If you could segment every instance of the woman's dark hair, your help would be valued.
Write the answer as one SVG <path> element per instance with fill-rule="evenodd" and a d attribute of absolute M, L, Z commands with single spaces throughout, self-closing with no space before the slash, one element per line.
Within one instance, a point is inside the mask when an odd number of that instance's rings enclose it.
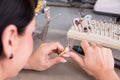
<path fill-rule="evenodd" d="M 33 18 L 34 16 L 34 10 L 37 5 L 37 0 L 0 0 L 0 56 L 2 56 L 2 51 L 3 49 L 1 37 L 4 30 L 8 25 L 12 24 L 16 26 L 17 28 L 18 34 L 21 35 L 23 34 L 26 28 L 26 27 L 30 22 Z"/>

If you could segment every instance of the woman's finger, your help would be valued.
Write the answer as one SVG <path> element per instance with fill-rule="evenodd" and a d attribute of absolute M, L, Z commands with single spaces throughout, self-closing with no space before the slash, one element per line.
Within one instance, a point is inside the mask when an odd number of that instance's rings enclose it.
<path fill-rule="evenodd" d="M 75 61 L 81 66 L 85 65 L 84 64 L 82 57 L 81 57 L 75 53 L 73 52 L 69 52 L 65 54 L 69 54 L 71 58 Z"/>

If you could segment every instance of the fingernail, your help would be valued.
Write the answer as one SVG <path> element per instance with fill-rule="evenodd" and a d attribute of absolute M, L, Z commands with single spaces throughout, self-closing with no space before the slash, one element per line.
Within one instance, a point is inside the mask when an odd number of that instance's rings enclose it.
<path fill-rule="evenodd" d="M 61 59 L 60 62 L 65 63 L 68 61 L 64 59 Z"/>
<path fill-rule="evenodd" d="M 66 57 L 70 57 L 70 55 L 68 54 L 64 54 L 61 56 Z"/>

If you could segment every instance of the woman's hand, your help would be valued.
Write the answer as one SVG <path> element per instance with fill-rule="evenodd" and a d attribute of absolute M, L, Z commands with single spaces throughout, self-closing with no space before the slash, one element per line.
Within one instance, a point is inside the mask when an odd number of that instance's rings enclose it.
<path fill-rule="evenodd" d="M 109 48 L 105 48 L 101 46 L 97 46 L 96 44 L 92 43 L 88 43 L 88 42 L 84 40 L 85 41 L 81 41 L 81 45 L 84 51 L 85 55 L 86 56 L 81 57 L 76 54 L 72 52 L 68 52 L 67 54 L 69 54 L 73 60 L 75 60 L 85 71 L 99 80 L 119 80 L 119 79 L 114 70 L 114 61 L 111 50 Z"/>
<path fill-rule="evenodd" d="M 33 70 L 42 71 L 47 69 L 56 64 L 60 63 L 60 62 L 64 63 L 68 61 L 63 57 L 69 57 L 69 55 L 58 56 L 54 58 L 50 58 L 49 55 L 55 53 L 62 53 L 60 52 L 64 51 L 64 47 L 59 43 L 57 42 L 53 42 L 55 43 L 47 43 L 40 45 L 40 47 L 33 53 L 29 59 L 27 64 L 25 65 L 25 69 L 29 69 Z"/>

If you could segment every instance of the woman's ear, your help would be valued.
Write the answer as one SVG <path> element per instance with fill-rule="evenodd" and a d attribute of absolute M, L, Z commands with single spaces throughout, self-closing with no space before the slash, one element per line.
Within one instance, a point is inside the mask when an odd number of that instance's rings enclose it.
<path fill-rule="evenodd" d="M 10 58 L 12 53 L 13 53 L 13 52 L 15 48 L 15 44 L 17 40 L 18 32 L 17 34 L 17 29 L 15 25 L 8 25 L 5 29 L 2 34 L 2 40 L 3 50 L 3 54 L 4 54 L 6 58 Z"/>

